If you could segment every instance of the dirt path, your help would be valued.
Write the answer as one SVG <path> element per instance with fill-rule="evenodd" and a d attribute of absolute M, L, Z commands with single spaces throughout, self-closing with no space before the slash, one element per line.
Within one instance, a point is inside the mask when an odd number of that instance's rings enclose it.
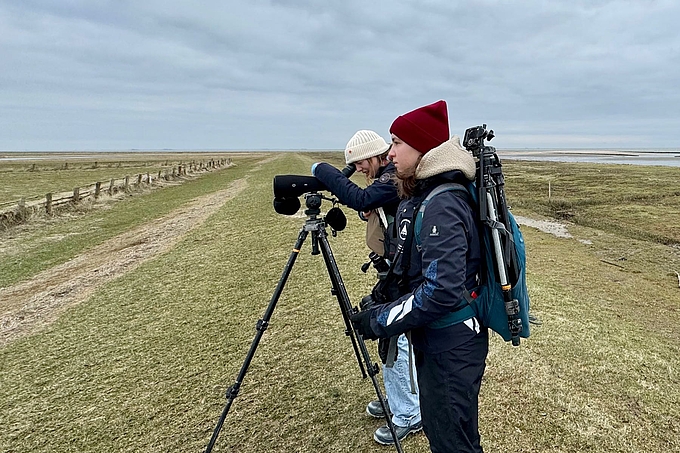
<path fill-rule="evenodd" d="M 85 300 L 100 286 L 134 269 L 142 263 L 170 249 L 191 230 L 199 226 L 229 200 L 233 198 L 247 186 L 246 178 L 233 182 L 227 189 L 200 197 L 161 218 L 113 238 L 65 263 L 42 272 L 29 280 L 0 290 L 0 347 L 16 339 L 29 334 L 54 321 L 67 308 Z"/>

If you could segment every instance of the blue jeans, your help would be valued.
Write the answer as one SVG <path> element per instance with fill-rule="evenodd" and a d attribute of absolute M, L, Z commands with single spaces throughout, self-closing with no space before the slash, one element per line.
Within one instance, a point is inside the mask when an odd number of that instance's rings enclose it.
<path fill-rule="evenodd" d="M 408 341 L 405 335 L 403 334 L 398 337 L 397 343 L 398 355 L 393 367 L 389 368 L 383 365 L 383 380 L 390 410 L 393 414 L 392 421 L 395 425 L 403 427 L 411 426 L 421 421 L 418 386 L 415 365 L 415 360 L 412 355 L 409 360 L 409 354 Z M 411 382 L 409 370 L 409 365 L 412 368 L 416 393 L 411 393 Z"/>

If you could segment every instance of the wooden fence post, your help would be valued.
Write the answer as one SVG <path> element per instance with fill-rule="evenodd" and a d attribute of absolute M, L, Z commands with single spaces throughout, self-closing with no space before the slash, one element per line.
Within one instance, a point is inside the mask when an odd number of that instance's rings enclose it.
<path fill-rule="evenodd" d="M 139 176 L 138 174 L 137 185 L 140 186 L 142 182 L 143 175 L 140 172 Z"/>
<path fill-rule="evenodd" d="M 162 175 L 162 170 L 159 170 L 157 179 L 160 180 Z"/>
<path fill-rule="evenodd" d="M 125 178 L 124 187 L 124 191 L 127 192 L 129 187 L 129 176 L 126 176 Z"/>
<path fill-rule="evenodd" d="M 149 173 L 147 173 L 147 182 L 150 186 L 152 182 L 151 180 L 151 177 Z"/>
<path fill-rule="evenodd" d="M 112 195 L 113 193 L 113 192 L 115 181 L 114 179 L 111 179 L 108 191 L 109 195 Z"/>
<path fill-rule="evenodd" d="M 49 215 L 53 214 L 52 213 L 52 193 L 47 193 L 46 196 L 46 202 L 45 204 L 46 212 Z"/>
<path fill-rule="evenodd" d="M 99 198 L 100 194 L 101 186 L 101 182 L 96 182 L 95 185 L 95 189 L 94 196 L 95 200 Z"/>
<path fill-rule="evenodd" d="M 73 189 L 73 196 L 72 201 L 74 204 L 79 202 L 80 198 L 79 187 L 77 187 Z"/>

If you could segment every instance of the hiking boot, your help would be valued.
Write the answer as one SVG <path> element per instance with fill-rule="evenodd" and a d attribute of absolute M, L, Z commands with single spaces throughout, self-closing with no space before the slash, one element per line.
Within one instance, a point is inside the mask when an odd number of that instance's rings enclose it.
<path fill-rule="evenodd" d="M 390 445 L 394 444 L 393 436 L 388 426 L 384 425 L 376 430 L 374 434 L 374 440 L 382 445 Z M 410 434 L 418 431 L 422 430 L 422 422 L 419 422 L 411 426 L 406 427 L 402 427 L 394 425 L 396 435 L 400 442 Z"/>
<path fill-rule="evenodd" d="M 379 400 L 374 400 L 369 402 L 366 408 L 366 413 L 371 416 L 377 418 L 385 418 L 385 414 L 383 410 Z M 389 406 L 386 399 L 385 403 L 389 411 Z"/>
<path fill-rule="evenodd" d="M 539 326 L 542 325 L 542 321 L 536 316 L 529 312 L 528 317 L 529 323 L 535 325 Z"/>

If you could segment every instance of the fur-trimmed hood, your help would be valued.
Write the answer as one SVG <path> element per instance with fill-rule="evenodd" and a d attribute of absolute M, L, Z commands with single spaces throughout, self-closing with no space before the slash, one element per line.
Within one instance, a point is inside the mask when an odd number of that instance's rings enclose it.
<path fill-rule="evenodd" d="M 415 172 L 415 179 L 422 180 L 453 170 L 459 170 L 470 180 L 474 180 L 476 172 L 476 165 L 474 157 L 461 146 L 459 136 L 455 135 L 446 142 L 424 154 Z"/>

